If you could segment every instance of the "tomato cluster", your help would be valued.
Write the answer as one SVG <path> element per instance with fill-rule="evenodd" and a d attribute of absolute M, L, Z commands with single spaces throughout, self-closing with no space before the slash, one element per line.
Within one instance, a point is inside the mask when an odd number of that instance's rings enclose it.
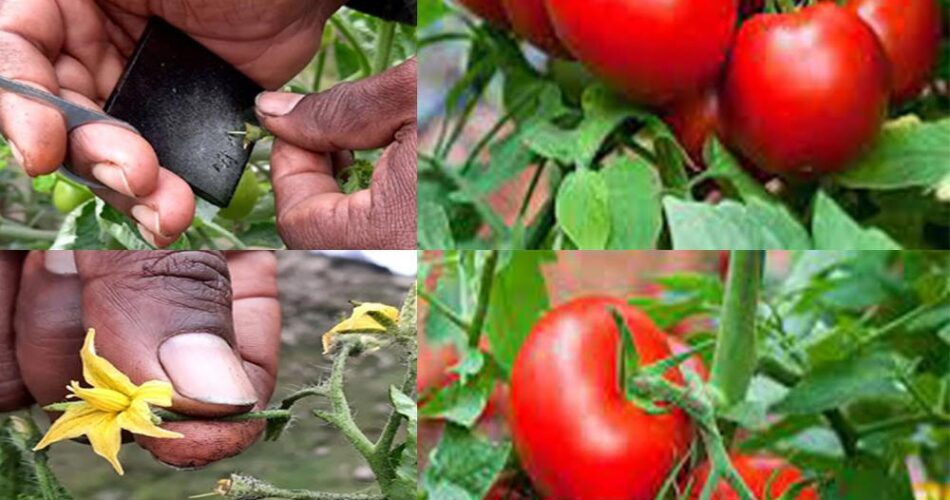
<path fill-rule="evenodd" d="M 917 96 L 926 85 L 937 60 L 942 28 L 939 0 L 848 0 L 844 6 L 827 0 L 786 12 L 763 14 L 764 0 L 459 0 L 474 12 L 500 27 L 506 27 L 556 58 L 574 58 L 636 103 L 662 112 L 696 163 L 700 164 L 702 146 L 708 136 L 718 134 L 744 161 L 773 174 L 801 178 L 810 178 L 843 170 L 875 141 L 891 102 L 899 104 Z"/>
<path fill-rule="evenodd" d="M 500 384 L 479 423 L 479 432 L 484 432 L 485 420 L 500 417 L 507 423 L 521 466 L 527 478 L 506 470 L 485 496 L 489 499 L 517 499 L 538 497 L 555 500 L 654 499 L 674 467 L 686 458 L 695 435 L 692 422 L 682 410 L 674 407 L 663 413 L 649 412 L 627 397 L 618 375 L 621 336 L 613 312 L 621 314 L 642 366 L 688 350 L 682 341 L 661 331 L 643 312 L 614 297 L 585 297 L 566 302 L 545 314 L 534 326 L 517 353 L 509 384 Z M 779 458 L 737 455 L 732 456 L 734 466 L 757 497 L 764 498 L 766 491 L 776 499 L 802 478 L 801 472 Z M 431 390 L 452 383 L 455 378 L 449 371 L 459 360 L 454 348 L 430 346 L 421 342 L 418 385 L 422 406 Z M 680 474 L 682 488 L 701 488 L 708 476 L 708 463 Z M 682 364 L 705 380 L 710 376 L 700 357 L 694 356 Z M 724 482 L 716 488 L 713 498 L 723 500 L 738 498 Z M 684 383 L 680 370 L 673 368 L 663 376 L 677 384 Z M 813 487 L 802 490 L 795 498 L 805 500 L 817 498 Z M 420 433 L 433 427 L 425 418 L 420 423 Z M 483 342 L 480 349 L 490 353 L 490 347 Z"/>

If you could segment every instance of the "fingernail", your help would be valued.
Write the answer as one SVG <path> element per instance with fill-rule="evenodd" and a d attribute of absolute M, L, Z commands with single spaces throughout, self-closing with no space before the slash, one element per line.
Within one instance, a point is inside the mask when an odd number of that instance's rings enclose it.
<path fill-rule="evenodd" d="M 158 246 L 155 235 L 146 228 L 140 223 L 136 224 L 142 238 L 149 244 L 153 247 L 158 248 Z"/>
<path fill-rule="evenodd" d="M 130 213 L 133 219 L 143 226 L 149 231 L 157 235 L 164 236 L 164 233 L 161 231 L 160 216 L 158 212 L 152 208 L 144 205 L 136 205 L 131 208 Z"/>
<path fill-rule="evenodd" d="M 279 92 L 264 92 L 258 95 L 255 102 L 258 110 L 265 115 L 277 117 L 286 115 L 292 111 L 304 96 L 299 94 Z"/>
<path fill-rule="evenodd" d="M 9 147 L 12 155 L 19 166 L 25 168 L 24 158 L 22 154 L 12 141 L 8 143 Z"/>
<path fill-rule="evenodd" d="M 53 274 L 60 275 L 74 275 L 78 273 L 76 265 L 73 251 L 63 250 L 57 251 L 47 251 L 44 256 L 44 266 L 47 271 Z"/>
<path fill-rule="evenodd" d="M 219 336 L 206 333 L 186 333 L 174 336 L 165 341 L 159 348 L 159 360 L 172 382 L 177 392 L 185 396 L 205 403 L 237 406 L 254 405 L 257 401 L 256 393 L 244 369 L 241 361 L 227 342 Z"/>
<path fill-rule="evenodd" d="M 110 188 L 128 196 L 135 196 L 124 170 L 117 165 L 110 163 L 100 163 L 94 165 L 91 169 L 92 176 L 98 181 Z"/>

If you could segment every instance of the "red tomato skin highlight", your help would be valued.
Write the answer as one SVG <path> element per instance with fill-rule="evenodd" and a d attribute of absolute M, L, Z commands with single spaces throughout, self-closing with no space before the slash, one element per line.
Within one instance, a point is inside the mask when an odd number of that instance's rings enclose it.
<path fill-rule="evenodd" d="M 877 35 L 884 47 L 892 67 L 892 102 L 900 103 L 916 97 L 922 90 L 932 74 L 937 62 L 942 31 L 940 7 L 937 0 L 852 0 L 846 5 L 847 9 L 856 14 L 869 25 Z"/>
<path fill-rule="evenodd" d="M 772 475 L 776 474 L 770 485 L 768 498 L 779 498 L 794 484 L 802 479 L 802 474 L 797 468 L 780 458 L 759 455 L 755 456 L 733 454 L 729 456 L 737 471 L 756 498 L 766 498 L 766 488 Z M 692 487 L 690 494 L 693 500 L 699 499 L 702 488 L 709 474 L 710 464 L 706 461 L 692 472 Z M 740 498 L 725 481 L 720 481 L 712 495 L 710 500 L 736 500 Z M 804 489 L 796 496 L 794 500 L 819 500 L 817 493 L 812 486 Z"/>
<path fill-rule="evenodd" d="M 535 325 L 519 352 L 511 376 L 511 425 L 514 443 L 523 467 L 544 498 L 555 500 L 608 500 L 653 499 L 671 469 L 688 450 L 692 432 L 688 417 L 678 408 L 665 415 L 649 415 L 626 399 L 616 374 L 620 336 L 608 307 L 616 308 L 626 320 L 642 363 L 649 363 L 670 356 L 670 349 L 665 336 L 644 314 L 619 299 L 602 297 L 575 299 L 552 310 Z M 676 369 L 665 375 L 672 381 L 682 384 L 682 377 Z"/>
<path fill-rule="evenodd" d="M 722 120 L 727 142 L 760 168 L 774 173 L 806 178 L 842 170 L 876 139 L 887 111 L 890 67 L 880 43 L 870 27 L 853 14 L 831 3 L 820 3 L 791 14 L 765 14 L 755 16 L 744 24 L 739 33 L 725 76 L 721 93 Z"/>
<path fill-rule="evenodd" d="M 545 0 L 558 37 L 571 53 L 595 74 L 604 79 L 637 103 L 653 107 L 658 107 L 713 83 L 724 63 L 733 38 L 738 14 L 738 0 Z"/>
<path fill-rule="evenodd" d="M 558 39 L 551 22 L 543 0 L 502 0 L 508 18 L 515 33 L 532 43 L 536 47 L 555 57 L 570 59 L 570 54 Z"/>
<path fill-rule="evenodd" d="M 459 0 L 459 2 L 479 17 L 498 27 L 508 27 L 510 24 L 505 10 L 500 0 Z"/>

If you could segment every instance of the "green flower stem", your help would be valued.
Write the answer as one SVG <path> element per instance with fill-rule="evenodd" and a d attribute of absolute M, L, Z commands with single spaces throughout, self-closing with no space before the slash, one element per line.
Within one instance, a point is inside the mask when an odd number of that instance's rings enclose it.
<path fill-rule="evenodd" d="M 755 331 L 756 311 L 759 289 L 765 256 L 763 251 L 733 251 L 730 255 L 730 265 L 727 280 L 720 328 L 711 372 L 710 383 L 718 400 L 722 407 L 729 407 L 743 400 L 757 363 L 757 355 Z"/>
<path fill-rule="evenodd" d="M 467 332 L 467 342 L 469 347 L 473 349 L 477 349 L 481 334 L 487 314 L 494 277 L 499 254 L 497 250 L 491 250 L 489 253 L 484 265 L 480 279 L 476 309 L 474 315 L 472 322 Z"/>
<path fill-rule="evenodd" d="M 383 21 L 380 26 L 377 35 L 375 47 L 375 57 L 373 65 L 373 74 L 378 74 L 386 70 L 389 66 L 394 38 L 396 23 L 392 21 Z"/>
<path fill-rule="evenodd" d="M 346 40 L 357 55 L 357 61 L 361 71 L 364 76 L 368 76 L 372 74 L 371 67 L 366 52 L 353 34 L 353 30 L 348 21 L 342 15 L 334 15 L 330 17 L 330 21 L 333 26 Z"/>
<path fill-rule="evenodd" d="M 256 420 L 286 420 L 291 418 L 293 413 L 288 409 L 270 409 L 214 418 L 198 418 L 191 416 L 185 415 L 159 408 L 155 408 L 152 413 L 159 417 L 164 422 L 172 422 L 193 421 L 197 420 L 204 421 L 237 422 L 242 422 Z"/>
<path fill-rule="evenodd" d="M 352 342 L 343 342 L 334 359 L 329 384 L 328 399 L 330 400 L 332 411 L 314 410 L 314 415 L 337 428 L 363 456 L 368 458 L 373 455 L 373 444 L 356 424 L 352 417 L 351 411 L 343 389 L 343 375 L 346 359 L 357 345 Z"/>
<path fill-rule="evenodd" d="M 697 425 L 711 464 L 709 475 L 700 496 L 700 500 L 709 500 L 720 479 L 725 479 L 742 500 L 757 500 L 731 462 L 725 441 L 717 426 L 715 404 L 705 391 L 702 382 L 690 376 L 690 388 L 680 387 L 659 376 L 649 375 L 647 376 L 637 376 L 632 379 L 633 386 L 646 396 L 656 399 L 670 402 L 686 411 Z"/>
<path fill-rule="evenodd" d="M 195 496 L 190 498 L 200 498 L 219 495 L 224 497 L 245 500 L 258 500 L 268 498 L 275 498 L 293 500 L 386 500 L 385 496 L 378 493 L 342 493 L 320 492 L 301 489 L 288 489 L 280 488 L 261 480 L 252 477 L 239 474 L 233 474 L 227 479 L 221 480 L 213 493 Z"/>
<path fill-rule="evenodd" d="M 433 310 L 444 316 L 444 317 L 464 331 L 468 332 L 471 327 L 470 323 L 459 316 L 459 315 L 436 296 L 422 289 L 418 289 L 419 298 L 420 297 L 429 303 Z"/>

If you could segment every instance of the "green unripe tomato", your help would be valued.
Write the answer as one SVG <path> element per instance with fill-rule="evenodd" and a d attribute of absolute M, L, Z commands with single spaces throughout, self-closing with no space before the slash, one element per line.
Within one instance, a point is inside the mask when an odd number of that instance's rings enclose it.
<path fill-rule="evenodd" d="M 255 206 L 260 196 L 260 186 L 257 178 L 252 169 L 248 167 L 244 171 L 230 203 L 227 207 L 219 211 L 219 215 L 224 218 L 233 221 L 242 220 L 250 214 Z"/>
<path fill-rule="evenodd" d="M 54 207 L 62 214 L 67 214 L 71 212 L 80 205 L 93 198 L 94 194 L 87 188 L 65 180 L 61 179 L 56 182 L 52 195 Z"/>

